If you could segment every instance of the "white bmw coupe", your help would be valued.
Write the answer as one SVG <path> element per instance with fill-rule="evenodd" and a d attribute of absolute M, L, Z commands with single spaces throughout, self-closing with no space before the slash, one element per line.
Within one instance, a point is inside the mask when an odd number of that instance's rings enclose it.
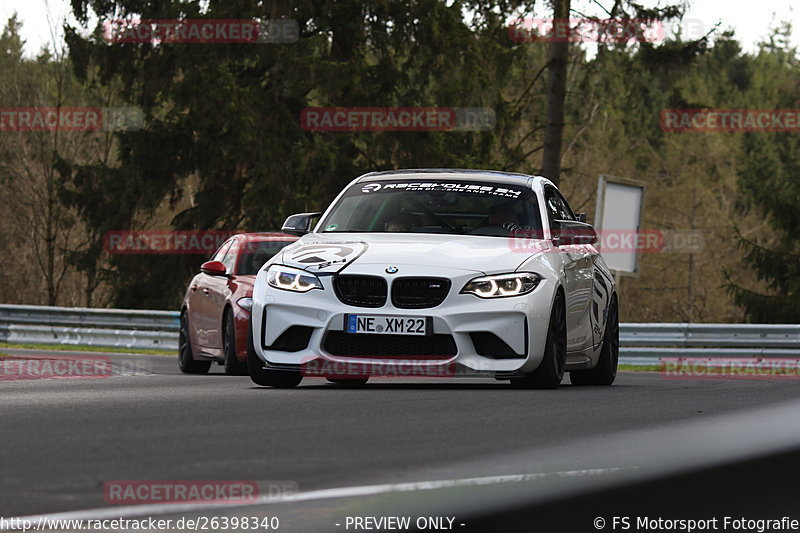
<path fill-rule="evenodd" d="M 372 172 L 354 179 L 323 213 L 304 213 L 288 217 L 282 231 L 303 237 L 277 254 L 259 270 L 254 289 L 248 347 L 248 371 L 255 384 L 277 387 L 296 387 L 306 375 L 322 376 L 337 384 L 363 384 L 372 376 L 411 377 L 485 376 L 532 388 L 557 388 L 568 371 L 572 385 L 611 385 L 616 376 L 618 359 L 618 303 L 614 279 L 594 246 L 598 236 L 582 214 L 575 214 L 557 188 L 543 177 L 492 171 L 441 169 Z"/>

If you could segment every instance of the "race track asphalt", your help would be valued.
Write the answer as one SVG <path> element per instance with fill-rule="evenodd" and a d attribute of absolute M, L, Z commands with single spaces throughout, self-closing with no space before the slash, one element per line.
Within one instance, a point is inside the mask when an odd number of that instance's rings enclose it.
<path fill-rule="evenodd" d="M 658 431 L 676 447 L 691 451 L 693 443 L 682 439 L 680 427 L 698 427 L 710 420 L 800 400 L 800 388 L 794 380 L 676 380 L 651 372 L 621 372 L 613 387 L 573 387 L 566 381 L 558 391 L 514 390 L 507 383 L 483 379 L 439 381 L 427 379 L 374 379 L 364 388 L 342 388 L 318 378 L 307 379 L 296 389 L 284 390 L 256 387 L 248 377 L 225 376 L 217 365 L 209 375 L 182 375 L 173 357 L 106 354 L 124 372 L 102 379 L 51 379 L 0 381 L 1 438 L 0 515 L 6 517 L 114 507 L 104 496 L 104 486 L 113 480 L 251 480 L 262 484 L 283 483 L 302 493 L 327 489 L 484 476 L 526 474 L 564 476 L 558 472 L 625 469 L 638 466 L 627 462 L 625 444 L 617 442 L 599 465 L 593 462 L 590 444 L 630 432 Z M 48 352 L 3 349 L 9 355 L 42 356 Z"/>

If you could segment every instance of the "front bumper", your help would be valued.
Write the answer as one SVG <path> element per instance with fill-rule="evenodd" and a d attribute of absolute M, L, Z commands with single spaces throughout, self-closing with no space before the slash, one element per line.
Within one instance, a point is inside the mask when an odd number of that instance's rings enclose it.
<path fill-rule="evenodd" d="M 346 275 L 382 276 L 389 285 L 399 277 L 440 277 L 451 279 L 451 287 L 443 303 L 433 308 L 409 309 L 395 307 L 389 298 L 384 306 L 377 308 L 356 307 L 342 303 L 333 291 L 333 276 L 320 276 L 324 289 L 298 293 L 276 289 L 268 285 L 262 271 L 255 283 L 252 314 L 255 350 L 267 366 L 277 368 L 314 368 L 325 374 L 325 368 L 359 375 L 374 374 L 447 377 L 452 376 L 478 376 L 507 377 L 533 371 L 540 363 L 544 349 L 550 310 L 556 286 L 555 281 L 544 278 L 532 293 L 516 297 L 485 299 L 459 292 L 468 281 L 483 274 L 479 272 L 406 265 L 400 265 L 398 274 L 386 274 L 384 265 L 357 264 L 346 269 Z M 372 335 L 344 333 L 344 323 L 346 314 L 426 317 L 434 336 L 409 338 L 402 335 Z M 482 340 L 490 337 L 487 333 L 493 334 L 508 346 L 500 355 Z M 373 353 L 362 346 L 375 346 L 380 353 Z M 285 342 L 288 336 L 294 336 L 291 343 Z M 351 345 L 353 353 L 346 352 Z"/>

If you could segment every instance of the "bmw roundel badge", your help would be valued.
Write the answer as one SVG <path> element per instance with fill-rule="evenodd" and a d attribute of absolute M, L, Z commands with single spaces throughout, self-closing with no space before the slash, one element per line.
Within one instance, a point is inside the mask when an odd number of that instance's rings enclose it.
<path fill-rule="evenodd" d="M 387 268 L 386 266 L 385 272 L 389 274 L 393 274 L 399 271 L 398 267 L 394 266 L 388 266 Z"/>

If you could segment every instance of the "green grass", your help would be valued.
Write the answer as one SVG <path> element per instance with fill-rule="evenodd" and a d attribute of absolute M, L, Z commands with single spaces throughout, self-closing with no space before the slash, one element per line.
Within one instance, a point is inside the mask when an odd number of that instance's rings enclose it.
<path fill-rule="evenodd" d="M 621 364 L 618 366 L 618 370 L 628 371 L 651 372 L 659 372 L 663 370 L 662 365 L 631 365 Z"/>
<path fill-rule="evenodd" d="M 20 344 L 0 342 L 0 347 L 8 349 L 30 349 L 56 351 L 75 351 L 88 352 L 111 353 L 124 353 L 148 355 L 165 355 L 172 356 L 177 354 L 172 350 L 146 349 L 127 348 L 119 347 L 107 347 L 76 345 L 56 345 L 46 344 L 24 343 Z M 1 355 L 8 356 L 6 353 Z"/>

